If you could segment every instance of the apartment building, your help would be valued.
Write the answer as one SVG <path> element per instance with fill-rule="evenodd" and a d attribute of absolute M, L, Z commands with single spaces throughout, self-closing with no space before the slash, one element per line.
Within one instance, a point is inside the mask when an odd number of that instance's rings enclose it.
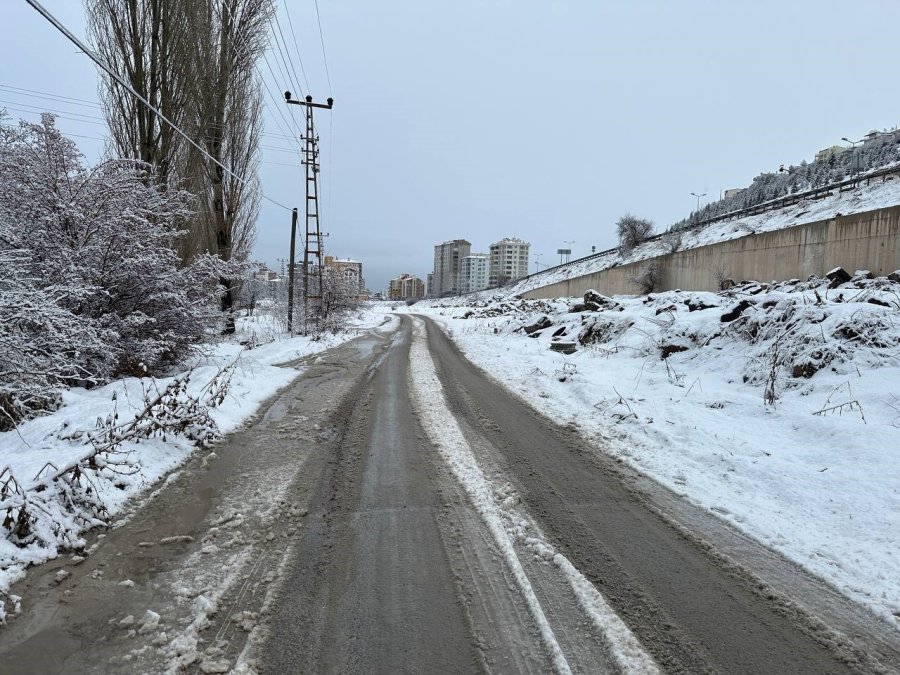
<path fill-rule="evenodd" d="M 528 271 L 530 243 L 517 238 L 506 238 L 490 245 L 489 287 L 496 287 L 504 285 L 527 275 Z"/>
<path fill-rule="evenodd" d="M 421 299 L 425 297 L 425 286 L 423 281 L 418 277 L 405 273 L 394 279 L 390 280 L 389 284 L 388 295 L 388 300 L 400 300 Z"/>
<path fill-rule="evenodd" d="M 445 242 L 434 247 L 434 271 L 433 284 L 430 297 L 440 297 L 459 293 L 459 280 L 460 260 L 471 254 L 471 243 L 463 239 L 458 239 Z"/>
<path fill-rule="evenodd" d="M 475 253 L 464 257 L 460 261 L 460 265 L 458 283 L 459 293 L 470 293 L 488 289 L 490 258 L 488 253 Z"/>

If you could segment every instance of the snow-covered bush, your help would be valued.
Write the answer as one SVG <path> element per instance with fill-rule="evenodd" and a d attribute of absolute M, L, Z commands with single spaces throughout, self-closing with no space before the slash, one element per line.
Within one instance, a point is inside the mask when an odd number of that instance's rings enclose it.
<path fill-rule="evenodd" d="M 182 190 L 163 190 L 152 179 L 147 165 L 129 160 L 108 160 L 89 168 L 72 141 L 56 130 L 53 116 L 45 114 L 41 124 L 0 125 L 0 337 L 3 347 L 0 357 L 0 430 L 35 411 L 54 406 L 55 392 L 69 384 L 92 385 L 120 374 L 159 370 L 181 359 L 193 343 L 204 340 L 218 316 L 213 301 L 223 264 L 216 257 L 202 256 L 189 265 L 182 265 L 174 249 L 182 226 L 191 215 L 192 197 Z"/>
<path fill-rule="evenodd" d="M 658 265 L 655 263 L 648 263 L 644 265 L 633 275 L 632 280 L 641 290 L 642 294 L 648 294 L 654 291 L 659 282 L 659 278 L 660 274 Z"/>
<path fill-rule="evenodd" d="M 637 217 L 631 214 L 626 214 L 618 219 L 616 226 L 620 252 L 624 254 L 630 253 L 637 245 L 647 240 L 653 234 L 653 223 L 649 220 Z"/>

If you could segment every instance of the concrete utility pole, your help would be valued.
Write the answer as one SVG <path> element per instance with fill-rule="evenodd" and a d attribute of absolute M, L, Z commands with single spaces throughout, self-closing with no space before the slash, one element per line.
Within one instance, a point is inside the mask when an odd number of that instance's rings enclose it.
<path fill-rule="evenodd" d="M 291 230 L 288 274 L 289 278 L 288 295 L 288 303 L 287 326 L 289 335 L 293 333 L 293 310 L 295 274 L 295 253 L 296 229 L 298 214 L 297 208 L 293 208 L 291 219 Z"/>
<path fill-rule="evenodd" d="M 307 95 L 303 101 L 292 99 L 290 90 L 284 93 L 287 104 L 304 106 L 306 115 L 306 127 L 303 163 L 306 168 L 306 228 L 303 267 L 304 332 L 308 333 L 308 324 L 310 312 L 310 300 L 317 300 L 316 312 L 317 322 L 320 312 L 323 290 L 323 242 L 319 216 L 318 191 L 318 141 L 313 122 L 313 109 L 318 108 L 330 110 L 333 106 L 333 100 L 330 96 L 325 103 L 314 103 L 311 95 Z M 316 264 L 317 289 L 315 294 L 310 294 L 310 256 L 314 256 Z"/>

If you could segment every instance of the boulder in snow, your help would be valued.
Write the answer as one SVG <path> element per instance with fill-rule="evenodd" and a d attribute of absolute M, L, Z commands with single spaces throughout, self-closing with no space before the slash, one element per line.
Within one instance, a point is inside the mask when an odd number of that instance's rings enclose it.
<path fill-rule="evenodd" d="M 713 308 L 718 306 L 709 304 L 695 298 L 689 298 L 684 300 L 684 303 L 688 308 L 690 312 L 708 309 Z"/>
<path fill-rule="evenodd" d="M 523 329 L 526 334 L 531 335 L 536 332 L 543 330 L 553 325 L 552 321 L 545 315 L 532 324 L 524 326 Z"/>
<path fill-rule="evenodd" d="M 850 281 L 852 277 L 848 272 L 841 267 L 837 267 L 827 273 L 826 276 L 831 283 L 829 285 L 830 288 L 835 288 L 841 284 Z"/>
<path fill-rule="evenodd" d="M 748 300 L 743 300 L 733 308 L 721 316 L 721 322 L 731 322 L 740 317 L 743 312 L 754 304 L 754 303 Z"/>
<path fill-rule="evenodd" d="M 607 310 L 622 311 L 622 306 L 618 303 L 610 298 L 599 293 L 596 290 L 590 289 L 585 292 L 583 297 L 584 305 L 587 310 L 592 311 Z"/>

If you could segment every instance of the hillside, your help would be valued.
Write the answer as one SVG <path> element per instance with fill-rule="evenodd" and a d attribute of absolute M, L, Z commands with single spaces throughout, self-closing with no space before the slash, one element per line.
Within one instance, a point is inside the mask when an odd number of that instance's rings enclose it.
<path fill-rule="evenodd" d="M 828 196 L 815 200 L 804 200 L 783 209 L 726 220 L 695 228 L 679 230 L 676 234 L 679 250 L 690 249 L 746 236 L 824 220 L 840 215 L 864 212 L 900 204 L 900 180 L 879 180 L 869 185 L 860 184 L 855 190 L 844 192 L 834 191 Z M 618 266 L 664 255 L 672 251 L 672 243 L 665 237 L 646 242 L 624 255 L 617 250 L 532 275 L 503 290 L 504 294 L 518 295 L 540 287 Z M 829 270 L 821 270 L 821 275 Z"/>

